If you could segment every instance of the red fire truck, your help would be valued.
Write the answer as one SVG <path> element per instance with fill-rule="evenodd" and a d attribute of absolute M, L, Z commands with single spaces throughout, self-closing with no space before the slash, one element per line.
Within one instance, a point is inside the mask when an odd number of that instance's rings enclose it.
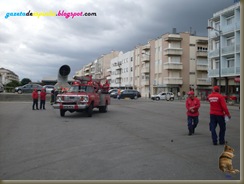
<path fill-rule="evenodd" d="M 74 78 L 75 80 L 72 84 L 68 91 L 64 93 L 58 94 L 56 98 L 56 102 L 53 105 L 54 108 L 60 110 L 60 116 L 65 116 L 65 112 L 68 111 L 72 113 L 73 112 L 80 112 L 84 111 L 86 112 L 88 117 L 91 117 L 93 113 L 93 108 L 98 108 L 100 113 L 101 112 L 107 112 L 108 108 L 108 105 L 110 105 L 110 95 L 108 94 L 109 86 L 108 82 L 106 80 L 106 84 L 101 85 L 101 80 L 92 79 L 91 76 L 87 77 L 79 77 L 75 76 Z"/>

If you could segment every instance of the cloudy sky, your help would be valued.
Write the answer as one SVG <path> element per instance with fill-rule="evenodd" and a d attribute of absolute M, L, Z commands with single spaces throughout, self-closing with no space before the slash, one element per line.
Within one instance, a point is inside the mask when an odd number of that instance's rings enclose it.
<path fill-rule="evenodd" d="M 197 36 L 207 36 L 207 32 L 206 28 L 208 19 L 212 17 L 215 12 L 234 4 L 234 0 L 0 0 L 0 66 L 11 70 L 19 76 L 20 80 L 24 78 L 29 78 L 33 81 L 40 81 L 45 77 L 57 76 L 58 68 L 64 64 L 70 65 L 71 69 L 71 76 L 85 65 L 93 61 L 102 55 L 115 50 L 126 52 L 132 50 L 137 44 L 146 44 L 148 40 L 153 39 L 165 33 L 172 32 L 172 28 L 176 28 L 177 32 L 196 31 Z M 55 14 L 62 11 L 71 13 L 87 12 L 96 13 L 96 16 L 77 16 L 66 18 L 63 16 L 40 16 L 39 18 L 35 16 L 10 16 L 5 19 L 7 13 L 15 12 L 20 13 L 26 13 L 30 10 L 31 13 L 38 12 L 54 12 Z"/>

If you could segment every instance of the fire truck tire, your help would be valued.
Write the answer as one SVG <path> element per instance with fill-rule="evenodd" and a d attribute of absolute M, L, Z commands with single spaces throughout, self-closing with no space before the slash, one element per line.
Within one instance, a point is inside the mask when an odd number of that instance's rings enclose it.
<path fill-rule="evenodd" d="M 93 104 L 91 102 L 90 106 L 86 109 L 86 112 L 88 117 L 92 117 L 93 111 Z"/>
<path fill-rule="evenodd" d="M 103 112 L 104 113 L 108 111 L 108 109 L 106 108 L 108 108 L 106 104 L 105 106 L 103 106 L 99 107 L 99 112 Z"/>
<path fill-rule="evenodd" d="M 60 116 L 63 117 L 65 116 L 65 110 L 61 109 L 60 110 Z"/>

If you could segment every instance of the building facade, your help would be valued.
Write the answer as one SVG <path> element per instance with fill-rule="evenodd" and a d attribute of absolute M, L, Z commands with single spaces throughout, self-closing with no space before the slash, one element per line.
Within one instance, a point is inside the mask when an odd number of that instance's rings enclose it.
<path fill-rule="evenodd" d="M 208 65 L 209 63 L 208 74 L 212 81 L 212 85 L 221 85 L 221 93 L 227 96 L 231 96 L 236 95 L 238 102 L 240 98 L 240 3 L 236 3 L 229 7 L 217 12 L 213 14 L 213 17 L 208 20 L 208 46 L 209 50 L 208 55 Z"/>
<path fill-rule="evenodd" d="M 168 92 L 172 92 L 176 95 L 180 92 L 181 96 L 186 94 L 189 90 L 194 90 L 196 95 L 205 100 L 207 96 L 211 91 L 211 81 L 208 77 L 208 62 L 207 58 L 208 44 L 208 38 L 192 35 L 188 32 L 184 33 L 176 33 L 175 28 L 172 34 L 167 33 L 156 39 L 149 41 L 147 45 L 137 46 L 134 50 L 134 83 L 133 87 L 142 93 L 142 96 L 149 97 L 153 94 L 156 94 L 162 91 Z"/>
<path fill-rule="evenodd" d="M 107 79 L 109 80 L 110 78 L 110 87 L 113 88 L 128 89 L 132 89 L 133 87 L 133 76 L 134 66 L 133 68 L 134 60 L 134 51 L 129 51 L 125 53 L 121 52 L 120 52 L 118 56 L 112 59 L 111 58 L 110 67 L 108 70 L 109 70 L 110 74 Z"/>
<path fill-rule="evenodd" d="M 4 86 L 5 85 L 10 82 L 14 80 L 17 81 L 19 81 L 19 76 L 17 75 L 12 71 L 4 68 L 0 68 L 0 84 L 1 82 Z"/>

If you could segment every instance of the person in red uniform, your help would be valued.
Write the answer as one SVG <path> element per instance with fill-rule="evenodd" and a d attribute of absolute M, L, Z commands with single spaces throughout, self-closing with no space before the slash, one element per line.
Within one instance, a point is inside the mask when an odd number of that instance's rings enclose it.
<path fill-rule="evenodd" d="M 187 117 L 188 122 L 188 126 L 189 134 L 187 135 L 191 135 L 195 133 L 195 128 L 197 127 L 199 120 L 199 111 L 198 111 L 200 107 L 200 100 L 196 97 L 194 95 L 194 91 L 189 91 L 188 93 L 188 97 L 186 101 Z"/>
<path fill-rule="evenodd" d="M 219 144 L 223 145 L 224 143 L 225 145 L 225 137 L 226 127 L 225 116 L 229 116 L 227 117 L 231 118 L 231 116 L 227 107 L 225 99 L 219 92 L 220 91 L 218 86 L 214 86 L 213 88 L 213 92 L 208 96 L 208 99 L 210 103 L 210 124 L 209 122 L 211 134 L 213 145 L 217 145 L 218 139 L 218 137 L 216 133 L 216 128 L 218 124 L 220 128 L 219 133 Z"/>
<path fill-rule="evenodd" d="M 40 97 L 40 109 L 42 109 L 42 107 L 45 111 L 45 106 L 46 96 L 46 92 L 44 88 L 41 90 Z"/>
<path fill-rule="evenodd" d="M 110 86 L 108 80 L 106 80 L 106 81 L 102 86 L 103 91 L 104 93 L 108 93 Z"/>
<path fill-rule="evenodd" d="M 35 110 L 34 106 L 35 107 L 36 105 L 36 110 L 40 110 L 38 108 L 38 94 L 37 89 L 34 89 L 32 93 L 32 97 L 33 101 L 32 109 Z"/>

